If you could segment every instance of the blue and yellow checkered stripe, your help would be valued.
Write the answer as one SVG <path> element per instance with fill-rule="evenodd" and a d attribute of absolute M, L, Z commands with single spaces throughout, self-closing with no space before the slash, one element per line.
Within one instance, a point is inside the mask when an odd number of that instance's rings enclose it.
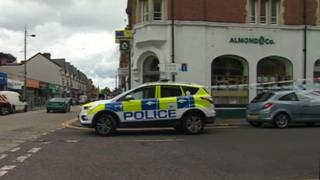
<path fill-rule="evenodd" d="M 209 107 L 210 103 L 203 100 L 199 97 L 191 96 L 184 96 L 180 97 L 162 98 L 158 99 L 154 98 L 155 99 L 130 100 L 132 101 L 115 102 L 109 103 L 103 105 L 99 105 L 89 112 L 90 113 L 94 114 L 102 110 L 110 110 L 114 112 L 133 112 L 138 111 L 159 110 L 167 110 L 173 107 L 168 107 L 176 102 L 176 108 L 179 109 L 185 109 L 199 107 Z"/>

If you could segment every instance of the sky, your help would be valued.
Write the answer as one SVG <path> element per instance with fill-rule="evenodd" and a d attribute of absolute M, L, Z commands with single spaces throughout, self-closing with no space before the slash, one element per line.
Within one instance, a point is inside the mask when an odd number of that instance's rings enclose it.
<path fill-rule="evenodd" d="M 127 23 L 127 16 L 125 12 L 126 8 L 127 0 L 0 0 L 0 52 L 13 54 L 18 60 L 24 59 L 24 29 L 26 24 L 28 35 L 35 34 L 36 37 L 27 37 L 27 59 L 39 52 L 50 52 L 52 58 L 64 58 L 84 73 L 93 80 L 95 86 L 101 88 L 108 87 L 113 89 L 115 85 L 115 77 L 119 62 L 119 46 L 115 43 L 114 30 L 124 29 Z"/>

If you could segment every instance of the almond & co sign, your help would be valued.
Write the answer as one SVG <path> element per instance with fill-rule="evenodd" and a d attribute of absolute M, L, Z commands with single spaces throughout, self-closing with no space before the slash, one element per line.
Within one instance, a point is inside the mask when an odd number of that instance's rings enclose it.
<path fill-rule="evenodd" d="M 269 38 L 263 37 L 265 36 L 262 36 L 258 37 L 231 37 L 230 41 L 229 42 L 229 43 L 240 44 L 248 44 L 265 45 L 274 45 L 275 43 L 275 41 Z"/>

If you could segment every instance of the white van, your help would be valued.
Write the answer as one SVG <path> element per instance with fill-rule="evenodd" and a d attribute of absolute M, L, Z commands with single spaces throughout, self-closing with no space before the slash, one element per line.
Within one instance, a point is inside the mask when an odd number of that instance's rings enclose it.
<path fill-rule="evenodd" d="M 19 93 L 11 91 L 0 91 L 0 97 L 1 101 L 6 102 L 10 104 L 10 112 L 21 111 L 27 111 L 27 103 L 23 101 Z"/>

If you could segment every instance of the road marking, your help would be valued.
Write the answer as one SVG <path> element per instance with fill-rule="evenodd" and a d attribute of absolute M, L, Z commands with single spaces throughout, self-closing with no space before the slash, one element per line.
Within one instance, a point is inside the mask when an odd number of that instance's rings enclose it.
<path fill-rule="evenodd" d="M 27 152 L 29 153 L 34 153 L 38 152 L 41 148 L 37 147 L 39 148 L 32 148 L 32 149 Z"/>
<path fill-rule="evenodd" d="M 17 148 L 14 148 L 8 151 L 12 152 L 15 152 L 20 150 L 22 148 L 18 147 L 15 147 Z"/>
<path fill-rule="evenodd" d="M 66 140 L 67 143 L 76 143 L 80 141 L 81 140 Z"/>
<path fill-rule="evenodd" d="M 4 159 L 5 158 L 9 155 L 7 154 L 3 154 L 1 155 L 0 156 L 0 160 Z"/>
<path fill-rule="evenodd" d="M 3 171 L 8 171 L 13 169 L 17 166 L 13 165 L 7 165 L 3 166 L 0 170 Z"/>
<path fill-rule="evenodd" d="M 185 140 L 183 139 L 143 139 L 139 140 L 132 140 L 135 142 L 181 142 Z"/>
<path fill-rule="evenodd" d="M 45 136 L 49 133 L 43 133 L 40 135 Z"/>
<path fill-rule="evenodd" d="M 9 172 L 7 171 L 0 171 L 0 178 Z"/>
<path fill-rule="evenodd" d="M 62 123 L 63 128 L 69 128 L 83 130 L 87 130 L 90 128 L 84 127 L 80 127 L 72 125 L 74 123 L 79 120 L 77 118 L 73 118 L 75 119 L 68 120 Z"/>
<path fill-rule="evenodd" d="M 205 127 L 205 129 L 227 129 L 240 128 L 247 127 L 245 126 L 239 125 L 241 126 L 237 125 L 229 125 L 227 126 L 217 126 Z"/>
<path fill-rule="evenodd" d="M 14 162 L 18 162 L 21 163 L 25 161 L 27 159 L 33 155 L 31 154 L 25 154 L 27 155 L 17 157 L 16 160 L 12 161 Z"/>
<path fill-rule="evenodd" d="M 52 143 L 50 142 L 42 142 L 39 144 L 43 145 L 41 144 L 46 145 Z"/>

